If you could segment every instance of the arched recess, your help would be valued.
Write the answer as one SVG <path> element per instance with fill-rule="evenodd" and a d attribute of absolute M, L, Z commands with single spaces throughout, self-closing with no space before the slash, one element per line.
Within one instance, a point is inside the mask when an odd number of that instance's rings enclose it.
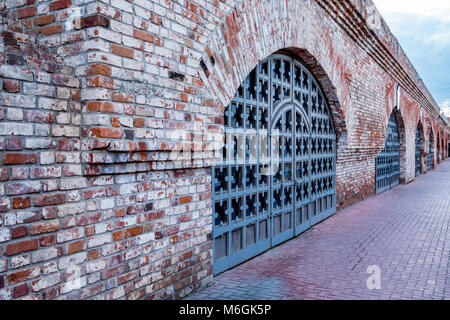
<path fill-rule="evenodd" d="M 434 142 L 434 132 L 432 127 L 430 124 L 429 128 L 428 137 L 427 157 L 427 169 L 429 170 L 433 168 L 435 164 L 434 165 L 435 160 L 434 153 L 435 153 Z"/>
<path fill-rule="evenodd" d="M 376 159 L 375 189 L 375 193 L 378 194 L 393 188 L 400 183 L 405 183 L 406 177 L 406 155 L 405 132 L 405 128 L 402 115 L 395 107 L 389 116 L 387 126 L 386 125 L 385 144 L 383 150 L 378 155 Z"/>
<path fill-rule="evenodd" d="M 445 145 L 445 132 L 442 132 L 441 137 L 441 160 L 442 162 L 445 161 L 446 156 L 445 155 L 446 150 Z"/>
<path fill-rule="evenodd" d="M 440 137 L 439 141 L 440 146 L 439 151 L 439 161 L 440 163 L 444 161 L 446 157 L 445 154 L 446 149 L 445 146 L 445 132 L 442 131 L 444 130 L 440 130 L 440 134 L 439 137 Z"/>
<path fill-rule="evenodd" d="M 425 138 L 422 124 L 420 120 L 419 121 L 416 130 L 415 151 L 415 172 L 416 176 L 420 175 L 424 170 L 423 169 L 423 156 L 425 153 Z"/>
<path fill-rule="evenodd" d="M 278 53 L 270 56 L 259 63 L 244 80 L 225 111 L 224 121 L 226 141 L 221 158 L 213 169 L 212 197 L 213 205 L 213 272 L 217 274 L 303 232 L 336 212 L 336 136 L 331 112 L 324 93 L 311 72 L 299 59 L 291 55 Z"/>
<path fill-rule="evenodd" d="M 287 2 L 283 0 L 265 1 L 254 1 L 250 0 L 242 2 L 225 15 L 222 21 L 210 35 L 206 43 L 204 53 L 200 60 L 199 75 L 204 85 L 204 94 L 209 106 L 213 104 L 214 108 L 208 108 L 207 112 L 214 121 L 215 126 L 210 126 L 214 131 L 222 134 L 225 122 L 225 110 L 240 89 L 241 85 L 254 68 L 267 58 L 274 54 L 283 54 L 299 60 L 314 77 L 324 96 L 332 117 L 332 125 L 337 141 L 337 154 L 343 154 L 344 149 L 347 145 L 347 134 L 346 119 L 350 115 L 345 112 L 351 109 L 348 74 L 346 63 L 346 52 L 341 53 L 334 46 L 336 41 L 340 46 L 340 40 L 331 38 L 329 32 L 329 26 L 323 23 L 322 11 L 318 10 L 317 3 L 308 1 L 293 1 Z M 214 268 L 214 274 L 219 268 Z"/>
<path fill-rule="evenodd" d="M 439 164 L 441 161 L 441 137 L 439 128 L 438 127 L 437 136 L 437 142 L 436 147 L 437 151 L 436 160 L 436 164 Z"/>

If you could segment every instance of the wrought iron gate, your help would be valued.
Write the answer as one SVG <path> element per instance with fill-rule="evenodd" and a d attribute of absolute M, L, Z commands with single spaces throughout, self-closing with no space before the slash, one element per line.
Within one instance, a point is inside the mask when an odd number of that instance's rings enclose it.
<path fill-rule="evenodd" d="M 419 122 L 416 132 L 416 136 L 415 151 L 415 172 L 416 176 L 420 175 L 421 167 L 421 126 Z"/>
<path fill-rule="evenodd" d="M 386 136 L 385 147 L 378 156 L 376 162 L 376 193 L 378 194 L 390 189 L 399 184 L 400 174 L 400 144 L 398 126 L 394 112 L 393 111 L 390 117 Z"/>
<path fill-rule="evenodd" d="M 430 170 L 432 166 L 432 157 L 433 139 L 433 133 L 431 129 L 429 139 L 429 145 L 427 159 L 427 166 L 428 170 Z"/>
<path fill-rule="evenodd" d="M 336 139 L 332 121 L 324 95 L 308 70 L 293 58 L 283 55 L 273 55 L 260 63 L 246 78 L 225 111 L 225 128 L 226 142 L 223 151 L 223 158 L 213 169 L 213 268 L 214 274 L 224 271 L 272 247 L 297 235 L 336 212 L 335 184 L 336 160 Z"/>

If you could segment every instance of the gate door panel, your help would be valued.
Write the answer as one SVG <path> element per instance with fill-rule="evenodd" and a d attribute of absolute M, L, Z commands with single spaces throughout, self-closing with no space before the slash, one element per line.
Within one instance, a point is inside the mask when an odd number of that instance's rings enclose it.
<path fill-rule="evenodd" d="M 270 184 L 269 177 L 265 173 L 268 168 L 269 154 L 268 137 L 270 104 L 267 91 L 268 87 L 268 62 L 259 66 L 259 71 L 258 83 L 255 82 L 257 73 L 255 69 L 244 82 L 227 108 L 224 115 L 225 135 L 226 143 L 223 149 L 223 157 L 213 169 L 213 249 L 214 273 L 220 272 L 266 250 L 271 247 L 270 232 Z"/>
<path fill-rule="evenodd" d="M 328 112 L 328 108 L 322 95 L 313 79 L 311 86 L 311 136 L 310 167 L 310 206 L 311 224 L 314 225 L 325 219 L 336 212 L 335 184 L 336 160 L 336 140 L 331 119 Z"/>
<path fill-rule="evenodd" d="M 307 69 L 293 58 L 283 55 L 273 55 L 260 63 L 246 78 L 225 111 L 225 146 L 222 153 L 223 157 L 213 169 L 212 191 L 213 195 L 213 273 L 217 274 L 297 235 L 336 212 L 335 188 L 336 156 L 336 140 L 332 121 L 324 95 Z"/>
<path fill-rule="evenodd" d="M 307 117 L 301 107 L 296 107 L 295 128 L 295 185 L 294 189 L 295 193 L 295 216 L 294 220 L 295 228 L 295 235 L 298 235 L 311 227 L 310 212 L 309 213 L 310 195 L 310 135 L 308 125 L 306 121 Z"/>
<path fill-rule="evenodd" d="M 400 144 L 398 126 L 394 112 L 392 112 L 389 122 L 386 137 L 385 146 L 377 158 L 376 163 L 376 193 L 379 194 L 394 187 L 399 184 L 400 174 Z"/>
<path fill-rule="evenodd" d="M 271 215 L 272 221 L 272 245 L 276 245 L 293 237 L 293 214 L 294 186 L 293 165 L 294 161 L 293 152 L 293 104 L 289 104 L 276 116 L 272 132 L 272 136 L 276 142 L 273 148 L 278 148 L 278 157 L 279 161 L 272 161 L 274 171 L 272 177 L 271 197 L 272 201 Z"/>
<path fill-rule="evenodd" d="M 421 161 L 421 142 L 420 123 L 416 131 L 416 135 L 415 154 L 415 172 L 416 176 L 420 175 Z"/>

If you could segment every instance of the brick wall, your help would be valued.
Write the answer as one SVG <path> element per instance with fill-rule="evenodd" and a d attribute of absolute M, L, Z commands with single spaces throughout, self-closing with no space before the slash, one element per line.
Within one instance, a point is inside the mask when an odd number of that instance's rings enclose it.
<path fill-rule="evenodd" d="M 212 217 L 210 186 L 215 147 L 220 146 L 224 109 L 247 74 L 261 60 L 279 49 L 299 57 L 312 71 L 320 83 L 330 105 L 338 138 L 337 193 L 339 208 L 374 194 L 375 157 L 383 148 L 387 123 L 394 106 L 396 84 L 401 86 L 400 111 L 395 111 L 401 127 L 402 149 L 401 179 L 406 184 L 414 179 L 415 130 L 420 118 L 424 130 L 423 163 L 432 151 L 434 166 L 445 157 L 443 147 L 437 148 L 438 132 L 441 145 L 447 146 L 449 128 L 439 117 L 437 106 L 399 46 L 369 1 L 288 1 L 116 0 L 104 1 L 76 0 L 38 1 L 32 0 L 7 0 L 0 9 L 2 22 L 0 44 L 0 152 L 0 299 L 100 299 L 179 298 L 212 281 L 211 243 Z M 429 132 L 434 134 L 435 148 L 428 151 Z M 374 27 L 364 21 L 370 16 L 380 22 Z"/>

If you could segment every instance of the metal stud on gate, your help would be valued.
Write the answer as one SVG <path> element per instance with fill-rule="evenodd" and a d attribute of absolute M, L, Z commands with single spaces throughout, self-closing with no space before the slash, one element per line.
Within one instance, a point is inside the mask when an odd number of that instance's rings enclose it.
<path fill-rule="evenodd" d="M 248 75 L 225 111 L 226 154 L 234 156 L 230 159 L 224 159 L 213 168 L 213 248 L 214 274 L 224 271 L 272 247 L 297 235 L 336 212 L 336 140 L 333 124 L 325 98 L 319 87 L 307 69 L 295 59 L 284 55 L 273 55 L 263 61 Z M 240 135 L 247 138 L 239 140 L 236 136 Z"/>

